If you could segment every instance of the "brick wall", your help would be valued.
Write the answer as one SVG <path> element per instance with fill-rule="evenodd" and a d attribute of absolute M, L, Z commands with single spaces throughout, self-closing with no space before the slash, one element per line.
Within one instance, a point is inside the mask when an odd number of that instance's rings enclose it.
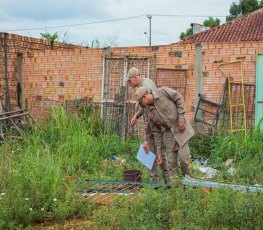
<path fill-rule="evenodd" d="M 150 57 L 152 69 L 150 72 L 150 78 L 156 80 L 156 69 L 160 68 L 165 69 L 170 69 L 185 70 L 187 78 L 187 86 L 185 94 L 186 108 L 187 115 L 192 119 L 194 114 L 195 104 L 195 44 L 173 44 L 154 47 L 122 47 L 107 49 L 85 49 L 85 48 L 69 50 L 52 50 L 31 52 L 30 56 L 25 55 L 23 61 L 23 75 L 24 99 L 31 101 L 40 100 L 60 101 L 86 98 L 90 98 L 98 102 L 102 100 L 103 71 L 103 62 L 104 58 L 146 58 Z M 224 75 L 218 68 L 217 62 L 221 61 L 225 62 L 234 61 L 241 57 L 244 59 L 243 65 L 246 83 L 255 83 L 256 63 L 256 52 L 263 52 L 263 42 L 234 42 L 232 43 L 217 43 L 209 44 L 205 43 L 201 44 L 202 48 L 202 60 L 203 86 L 204 96 L 211 100 L 218 101 L 220 97 L 225 79 Z M 240 67 L 236 64 L 224 66 L 224 71 L 234 76 L 240 74 Z M 121 86 L 120 76 L 124 67 L 121 66 L 121 71 L 117 72 L 113 70 L 112 78 Z M 148 75 L 143 69 L 144 75 Z M 113 95 L 119 93 L 114 91 Z"/>
<path fill-rule="evenodd" d="M 7 58 L 8 62 L 8 70 L 9 92 L 10 98 L 11 110 L 17 109 L 18 105 L 17 98 L 18 71 L 18 54 L 22 54 L 24 58 L 25 57 L 30 57 L 32 56 L 31 52 L 38 50 L 44 50 L 55 49 L 53 50 L 62 49 L 71 49 L 79 47 L 74 45 L 57 42 L 50 42 L 46 40 L 29 37 L 12 34 L 7 34 L 7 38 L 8 54 Z M 4 94 L 5 79 L 4 64 L 4 37 L 4 33 L 0 33 L 0 96 Z M 1 101 L 4 101 L 3 95 L 1 98 Z"/>
<path fill-rule="evenodd" d="M 231 43 L 222 43 L 208 44 L 206 43 L 202 44 L 203 56 L 203 68 L 204 92 L 206 97 L 213 99 L 217 102 L 220 96 L 225 79 L 224 74 L 219 70 L 218 66 L 217 61 L 230 62 L 238 60 L 243 59 L 244 83 L 250 83 L 255 84 L 256 68 L 256 54 L 263 51 L 263 42 L 235 42 Z M 241 74 L 240 64 L 229 64 L 221 67 L 224 72 L 234 77 L 234 80 L 238 80 L 238 78 Z"/>
<path fill-rule="evenodd" d="M 194 59 L 194 50 L 191 50 L 192 45 L 184 45 L 180 47 L 170 46 L 159 46 L 158 51 L 149 47 L 133 47 L 113 48 L 109 50 L 99 49 L 79 49 L 58 51 L 42 51 L 34 52 L 31 57 L 24 57 L 23 62 L 24 99 L 28 99 L 28 101 L 41 100 L 58 100 L 60 101 L 87 98 L 91 98 L 95 101 L 102 101 L 103 70 L 103 61 L 104 57 L 109 58 L 120 58 L 129 57 L 141 59 L 150 57 L 155 60 L 151 62 L 152 69 L 160 68 L 179 69 L 185 69 L 187 72 L 187 86 L 186 97 L 187 111 L 191 116 L 193 112 L 192 107 L 193 103 L 191 99 L 194 95 L 193 61 Z M 120 76 L 125 74 L 121 71 L 111 75 L 114 79 L 121 87 Z M 175 48 L 182 51 L 182 58 L 176 57 L 171 53 Z M 150 70 L 150 78 L 155 79 L 155 72 Z M 113 92 L 113 95 L 118 92 Z"/>
<path fill-rule="evenodd" d="M 242 60 L 245 89 L 245 101 L 247 128 L 249 129 L 254 127 L 255 111 L 255 97 L 256 65 L 256 61 L 257 53 L 263 52 L 263 42 L 234 42 L 230 43 L 222 43 L 208 44 L 206 43 L 202 44 L 203 56 L 203 80 L 204 96 L 218 103 L 222 92 L 226 75 L 231 77 L 233 81 L 240 81 L 241 72 L 241 63 L 236 63 L 220 66 L 220 68 L 225 74 L 220 71 L 217 62 L 222 60 L 224 63 L 231 62 L 235 62 L 239 60 Z M 231 103 L 236 105 L 242 103 L 241 85 L 234 84 L 230 86 L 232 92 L 231 99 Z M 242 107 L 232 107 L 233 119 L 233 126 L 236 130 L 243 126 L 242 121 Z M 222 116 L 223 120 L 220 123 L 227 125 L 230 129 L 229 124 L 230 118 L 228 101 L 227 101 L 224 115 Z"/>

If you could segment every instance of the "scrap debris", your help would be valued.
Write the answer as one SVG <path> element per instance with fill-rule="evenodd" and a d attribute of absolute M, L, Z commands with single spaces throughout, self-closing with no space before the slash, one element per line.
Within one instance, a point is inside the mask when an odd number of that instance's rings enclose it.
<path fill-rule="evenodd" d="M 217 171 L 217 170 L 211 167 L 199 167 L 198 169 L 201 173 L 206 174 L 206 178 L 208 179 L 212 179 L 215 175 L 216 177 Z"/>
<path fill-rule="evenodd" d="M 82 193 L 81 196 L 91 198 L 91 200 L 98 204 L 112 204 L 117 201 L 120 197 L 127 196 L 129 200 L 130 199 L 134 198 L 135 193 L 140 189 L 144 187 L 144 185 L 150 185 L 153 183 L 134 182 L 116 181 L 94 180 L 91 180 L 87 181 L 87 188 L 86 192 Z"/>
<path fill-rule="evenodd" d="M 183 185 L 198 187 L 209 188 L 227 188 L 232 189 L 236 191 L 251 192 L 258 192 L 263 193 L 263 187 L 257 186 L 252 186 L 233 184 L 222 183 L 218 182 L 210 181 L 195 179 L 184 178 L 184 179 L 182 182 Z"/>
<path fill-rule="evenodd" d="M 126 165 L 126 159 L 124 159 L 120 157 L 112 156 L 111 159 L 106 159 L 102 161 L 104 162 L 102 162 L 104 166 L 106 166 L 112 163 L 116 166 L 119 166 L 117 165 L 125 167 Z"/>
<path fill-rule="evenodd" d="M 4 143 L 5 137 L 5 136 L 10 135 L 14 137 L 21 138 L 23 137 L 25 133 L 25 129 L 30 127 L 32 128 L 35 123 L 34 119 L 33 118 L 30 113 L 24 110 L 19 110 L 7 112 L 2 112 L 0 109 L 0 141 Z"/>

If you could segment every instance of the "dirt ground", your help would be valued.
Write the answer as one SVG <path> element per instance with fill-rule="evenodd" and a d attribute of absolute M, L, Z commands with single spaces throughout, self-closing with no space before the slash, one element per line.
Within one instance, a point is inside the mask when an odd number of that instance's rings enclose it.
<path fill-rule="evenodd" d="M 63 223 L 59 224 L 52 222 L 54 221 L 49 221 L 39 224 L 34 224 L 33 227 L 34 230 L 83 230 L 90 229 L 91 224 L 93 224 L 90 221 L 81 219 L 75 219 L 73 220 L 69 220 Z"/>

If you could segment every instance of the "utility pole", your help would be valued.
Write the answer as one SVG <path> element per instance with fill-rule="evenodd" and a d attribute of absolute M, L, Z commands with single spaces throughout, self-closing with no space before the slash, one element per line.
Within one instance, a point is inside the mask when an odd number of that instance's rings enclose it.
<path fill-rule="evenodd" d="M 149 18 L 149 46 L 151 46 L 151 36 L 152 38 L 151 33 L 151 25 L 152 15 L 147 15 L 147 18 Z"/>

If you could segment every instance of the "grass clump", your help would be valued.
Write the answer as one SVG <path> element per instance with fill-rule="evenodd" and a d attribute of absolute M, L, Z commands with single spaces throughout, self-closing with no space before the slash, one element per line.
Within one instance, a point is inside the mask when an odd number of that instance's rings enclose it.
<path fill-rule="evenodd" d="M 0 148 L 1 153 L 0 178 L 0 193 L 2 194 L 0 198 L 0 228 L 5 226 L 12 229 L 13 226 L 26 225 L 36 221 L 42 221 L 47 215 L 56 221 L 62 221 L 66 219 L 80 217 L 92 211 L 93 204 L 86 200 L 84 201 L 79 198 L 80 192 L 76 187 L 80 185 L 85 186 L 85 178 L 91 179 L 103 176 L 101 172 L 105 171 L 101 163 L 103 159 L 108 159 L 115 155 L 125 155 L 125 152 L 131 151 L 129 143 L 121 141 L 115 133 L 105 134 L 103 127 L 103 123 L 98 116 L 94 115 L 94 122 L 91 116 L 84 119 L 84 113 L 80 116 L 68 114 L 63 108 L 53 108 L 53 115 L 46 126 L 39 128 L 35 127 L 32 131 L 27 133 L 23 141 L 19 141 L 7 140 Z M 115 171 L 111 169 L 112 177 L 119 175 L 120 170 L 117 166 Z M 73 182 L 68 182 L 67 177 L 74 178 Z"/>
<path fill-rule="evenodd" d="M 242 133 L 238 133 L 230 134 L 227 136 L 218 136 L 216 140 L 213 144 L 211 154 L 209 159 L 211 164 L 215 164 L 220 169 L 224 172 L 226 169 L 224 162 L 228 159 L 234 159 L 234 166 L 236 169 L 236 173 L 232 176 L 226 173 L 225 172 L 222 176 L 223 179 L 228 180 L 235 182 L 250 184 L 263 184 L 263 133 L 260 129 L 260 125 L 263 121 L 263 118 L 258 125 L 254 130 L 250 130 L 246 136 Z"/>

